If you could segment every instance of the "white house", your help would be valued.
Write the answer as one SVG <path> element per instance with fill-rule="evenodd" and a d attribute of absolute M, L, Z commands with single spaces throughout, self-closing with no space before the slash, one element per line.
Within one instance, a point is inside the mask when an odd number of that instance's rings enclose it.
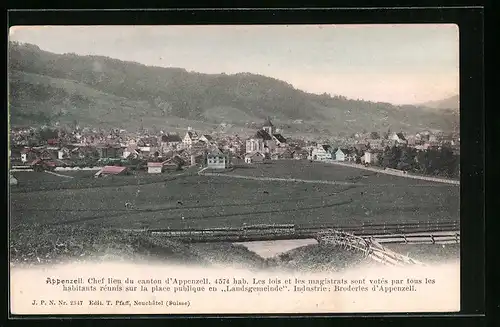
<path fill-rule="evenodd" d="M 227 169 L 229 166 L 229 156 L 222 151 L 221 149 L 217 148 L 211 152 L 207 154 L 207 168 L 212 169 Z"/>
<path fill-rule="evenodd" d="M 138 147 L 138 149 L 143 157 L 155 156 L 160 154 L 158 147 L 154 146 L 140 146 L 142 147 Z"/>
<path fill-rule="evenodd" d="M 194 131 L 189 127 L 187 132 L 185 136 L 182 141 L 182 142 L 186 148 L 190 148 L 192 144 L 198 141 L 199 139 L 199 137 L 195 131 Z"/>
<path fill-rule="evenodd" d="M 331 146 L 329 145 L 318 145 L 312 149 L 311 155 L 311 159 L 314 160 L 321 160 L 319 161 L 325 160 L 332 159 Z"/>
<path fill-rule="evenodd" d="M 65 159 L 69 156 L 70 150 L 68 148 L 64 147 L 58 150 L 58 159 L 63 160 L 61 159 Z"/>
<path fill-rule="evenodd" d="M 335 151 L 335 160 L 338 161 L 353 161 L 355 160 L 355 156 L 353 152 L 347 149 L 343 149 L 339 148 Z"/>
<path fill-rule="evenodd" d="M 147 165 L 148 169 L 148 173 L 153 174 L 161 174 L 163 171 L 163 163 L 161 162 L 148 162 Z"/>
<path fill-rule="evenodd" d="M 369 164 L 373 164 L 377 162 L 377 155 L 375 152 L 371 151 L 365 151 L 364 154 L 361 159 L 363 163 Z"/>
<path fill-rule="evenodd" d="M 35 160 L 37 157 L 37 155 L 35 151 L 34 151 L 30 148 L 26 148 L 21 151 L 21 161 L 24 163 Z"/>

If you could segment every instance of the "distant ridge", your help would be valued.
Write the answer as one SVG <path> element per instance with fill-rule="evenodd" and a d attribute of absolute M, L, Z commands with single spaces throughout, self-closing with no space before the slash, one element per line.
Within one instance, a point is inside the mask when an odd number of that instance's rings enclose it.
<path fill-rule="evenodd" d="M 205 130 L 215 129 L 222 123 L 243 128 L 253 129 L 268 117 L 288 134 L 305 133 L 322 136 L 365 131 L 384 131 L 390 130 L 418 131 L 424 129 L 450 131 L 457 128 L 459 116 L 454 113 L 427 110 L 418 106 L 398 106 L 390 104 L 348 99 L 339 95 L 317 95 L 304 92 L 283 81 L 257 74 L 243 73 L 230 75 L 189 72 L 184 69 L 155 67 L 99 56 L 83 56 L 72 54 L 59 55 L 45 51 L 34 45 L 9 42 L 9 94 L 11 125 L 39 125 L 57 121 L 64 125 L 76 122 L 83 126 L 132 128 L 147 127 L 176 128 L 181 129 L 189 126 Z"/>
<path fill-rule="evenodd" d="M 439 100 L 426 102 L 421 104 L 421 106 L 434 109 L 451 109 L 458 110 L 459 108 L 459 100 L 460 100 L 458 95 L 454 95 L 454 96 Z"/>

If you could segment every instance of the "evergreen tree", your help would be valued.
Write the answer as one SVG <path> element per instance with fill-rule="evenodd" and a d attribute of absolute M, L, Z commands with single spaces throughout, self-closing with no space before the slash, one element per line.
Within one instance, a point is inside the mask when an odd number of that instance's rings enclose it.
<path fill-rule="evenodd" d="M 415 163 L 415 154 L 412 150 L 411 148 L 405 146 L 401 148 L 399 161 L 397 167 L 397 169 L 408 171 L 410 171 L 414 169 Z"/>
<path fill-rule="evenodd" d="M 386 147 L 383 158 L 382 162 L 382 166 L 388 168 L 393 168 L 393 169 L 397 168 L 401 154 L 399 148 L 395 146 L 391 146 L 393 147 Z"/>
<path fill-rule="evenodd" d="M 456 167 L 455 167 L 458 163 L 452 149 L 450 147 L 444 146 L 441 148 L 440 155 L 440 161 L 439 163 L 440 167 L 440 171 L 443 176 L 452 177 L 456 171 Z"/>

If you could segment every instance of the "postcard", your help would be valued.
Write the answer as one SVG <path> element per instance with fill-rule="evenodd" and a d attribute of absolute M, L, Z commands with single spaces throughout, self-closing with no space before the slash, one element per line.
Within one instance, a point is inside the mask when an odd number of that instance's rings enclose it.
<path fill-rule="evenodd" d="M 14 315 L 95 314 L 244 314 L 444 312 L 460 312 L 460 210 L 459 47 L 458 26 L 450 24 L 376 25 L 325 25 L 15 26 L 10 28 L 8 50 L 9 114 L 9 203 L 10 312 Z"/>

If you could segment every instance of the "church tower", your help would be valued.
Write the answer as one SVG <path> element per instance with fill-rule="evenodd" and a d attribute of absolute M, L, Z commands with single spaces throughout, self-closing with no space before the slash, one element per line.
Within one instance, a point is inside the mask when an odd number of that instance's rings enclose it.
<path fill-rule="evenodd" d="M 269 135 L 273 135 L 274 133 L 274 126 L 271 122 L 270 118 L 268 116 L 268 118 L 264 125 L 262 129 L 268 133 Z"/>

